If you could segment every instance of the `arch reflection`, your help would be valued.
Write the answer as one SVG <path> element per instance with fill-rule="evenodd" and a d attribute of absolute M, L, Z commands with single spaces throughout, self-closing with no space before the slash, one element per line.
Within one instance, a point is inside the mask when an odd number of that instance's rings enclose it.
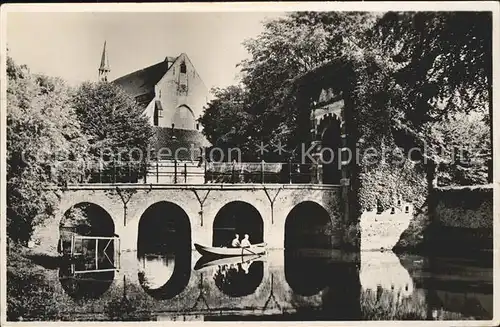
<path fill-rule="evenodd" d="M 284 268 L 285 279 L 288 284 L 294 293 L 303 296 L 312 296 L 317 294 L 327 286 L 327 264 L 324 258 L 310 257 L 285 249 Z"/>
<path fill-rule="evenodd" d="M 140 269 L 138 274 L 139 282 L 146 293 L 159 300 L 170 299 L 181 293 L 188 286 L 191 270 L 191 230 L 189 218 L 183 209 L 177 205 L 169 202 L 159 202 L 149 207 L 140 218 L 138 237 L 138 259 L 140 263 Z"/>
<path fill-rule="evenodd" d="M 213 276 L 213 279 L 218 289 L 223 293 L 231 297 L 240 297 L 249 295 L 254 293 L 261 283 L 263 279 L 264 271 L 264 265 L 262 261 L 244 261 L 234 263 L 216 266 Z"/>

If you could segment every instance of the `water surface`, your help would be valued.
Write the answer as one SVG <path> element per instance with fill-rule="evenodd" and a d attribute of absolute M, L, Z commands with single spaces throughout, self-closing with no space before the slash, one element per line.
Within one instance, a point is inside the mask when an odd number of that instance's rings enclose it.
<path fill-rule="evenodd" d="M 55 297 L 59 298 L 60 310 L 68 319 L 89 320 L 101 320 L 120 319 L 120 314 L 125 314 L 127 319 L 148 320 L 351 320 L 396 319 L 426 320 L 447 319 L 492 319 L 493 310 L 492 263 L 483 260 L 409 255 L 397 255 L 392 252 L 363 252 L 359 254 L 336 251 L 299 251 L 292 253 L 276 250 L 261 256 L 251 256 L 229 260 L 207 261 L 196 252 L 179 252 L 175 254 L 143 254 L 139 257 L 134 252 L 121 252 L 120 257 L 120 269 L 113 272 L 96 272 L 76 274 L 66 267 L 47 274 L 57 284 Z"/>

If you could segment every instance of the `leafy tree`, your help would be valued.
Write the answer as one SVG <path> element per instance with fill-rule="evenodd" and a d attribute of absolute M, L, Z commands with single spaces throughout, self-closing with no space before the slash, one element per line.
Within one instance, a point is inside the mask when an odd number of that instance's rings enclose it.
<path fill-rule="evenodd" d="M 252 147 L 238 144 L 244 149 L 254 152 L 254 147 L 261 142 L 265 144 L 282 142 L 290 151 L 305 139 L 302 130 L 309 131 L 309 111 L 297 109 L 287 103 L 289 81 L 296 77 L 342 55 L 345 50 L 346 34 L 351 38 L 359 38 L 368 27 L 372 25 L 376 16 L 370 13 L 304 12 L 297 12 L 281 18 L 264 22 L 264 31 L 257 37 L 244 42 L 245 47 L 251 55 L 250 59 L 243 61 L 240 65 L 243 75 L 242 83 L 245 92 L 244 110 L 252 116 L 245 115 L 246 119 L 250 119 L 251 128 L 246 128 L 246 137 L 235 141 L 247 142 L 250 138 L 253 143 Z M 209 128 L 205 131 L 209 139 L 217 140 L 229 131 Z M 279 155 L 269 151 L 261 158 L 267 161 L 280 161 L 290 154 Z M 233 122 L 227 126 L 240 126 L 241 122 Z M 208 115 L 217 101 L 204 112 Z M 228 105 L 226 94 L 219 94 Z M 249 157 L 254 157 L 254 153 L 247 152 Z M 202 118 L 204 124 L 211 123 Z M 239 134 L 244 133 L 238 127 Z"/>
<path fill-rule="evenodd" d="M 483 12 L 452 12 L 384 13 L 300 12 L 290 14 L 285 17 L 265 22 L 263 32 L 258 36 L 243 43 L 252 57 L 241 63 L 243 87 L 246 93 L 245 110 L 252 115 L 251 128 L 247 128 L 255 139 L 268 143 L 282 142 L 290 149 L 307 140 L 309 133 L 309 108 L 312 103 L 297 103 L 296 99 L 301 97 L 311 101 L 320 94 L 299 94 L 289 86 L 298 77 L 315 71 L 337 60 L 351 63 L 356 77 L 356 111 L 352 117 L 359 130 L 357 134 L 365 140 L 365 146 L 401 146 L 405 148 L 422 147 L 426 143 L 436 147 L 441 145 L 437 134 L 432 132 L 432 126 L 451 129 L 442 133 L 451 133 L 454 128 L 450 123 L 457 113 L 479 112 L 480 118 L 490 124 L 489 130 L 491 139 L 491 63 L 491 14 Z M 430 152 L 427 157 L 440 162 L 440 152 Z M 458 140 L 464 141 L 463 146 L 469 146 L 471 141 L 458 138 L 452 143 L 454 147 L 460 146 Z M 207 134 L 214 133 L 214 140 L 223 135 L 216 129 L 208 129 Z M 226 125 L 239 126 L 236 122 Z"/>
<path fill-rule="evenodd" d="M 245 161 L 255 159 L 253 139 L 258 135 L 258 128 L 254 122 L 255 116 L 246 111 L 248 105 L 247 92 L 240 86 L 230 86 L 223 89 L 215 88 L 211 91 L 215 97 L 208 105 L 199 121 L 204 127 L 203 132 L 214 146 L 224 151 L 224 153 L 227 157 L 230 149 L 238 148 L 244 156 Z M 231 152 L 231 156 L 236 159 L 236 152 Z M 212 154 L 217 155 L 216 150 Z M 222 158 L 213 158 L 217 160 Z"/>
<path fill-rule="evenodd" d="M 7 229 L 8 236 L 16 241 L 25 242 L 29 239 L 33 227 L 53 211 L 56 203 L 55 192 L 48 191 L 48 187 L 78 181 L 81 177 L 81 172 L 87 147 L 87 141 L 80 131 L 78 123 L 69 103 L 70 91 L 61 80 L 40 75 L 32 75 L 26 66 L 17 66 L 12 59 L 8 57 L 7 64 Z"/>
<path fill-rule="evenodd" d="M 133 98 L 114 84 L 105 82 L 91 83 L 86 82 L 79 87 L 72 99 L 72 104 L 84 133 L 89 136 L 90 152 L 96 161 L 103 165 L 103 169 L 109 174 L 114 170 L 128 178 L 129 172 L 138 176 L 142 174 L 143 170 L 140 165 L 146 158 L 148 154 L 148 146 L 153 133 L 152 128 Z M 90 171 L 97 171 L 102 168 L 98 166 L 90 168 Z"/>
<path fill-rule="evenodd" d="M 452 134 L 455 128 L 449 120 L 459 123 L 454 117 L 459 113 L 479 112 L 485 122 L 489 123 L 490 145 L 492 138 L 492 103 L 491 99 L 492 89 L 492 18 L 489 12 L 440 12 L 396 13 L 390 12 L 382 16 L 368 33 L 371 38 L 372 47 L 392 70 L 393 86 L 387 90 L 396 109 L 392 117 L 394 129 L 403 131 L 408 135 L 413 135 L 413 140 L 406 146 L 414 146 L 421 139 L 437 147 L 442 145 L 439 140 L 426 137 L 430 132 L 426 123 L 436 124 L 442 128 L 447 127 Z M 470 142 L 460 137 L 453 141 L 449 140 L 446 145 L 467 146 Z M 457 140 L 463 140 L 463 145 L 457 144 Z M 439 157 L 438 153 L 431 153 L 432 156 Z"/>
<path fill-rule="evenodd" d="M 426 123 L 423 128 L 426 132 L 424 133 L 427 143 L 432 144 L 439 144 L 442 146 L 434 151 L 440 151 L 441 162 L 439 166 L 438 177 L 439 184 L 446 185 L 463 185 L 484 184 L 488 183 L 488 164 L 487 160 L 491 157 L 491 148 L 489 131 L 489 127 L 487 123 L 484 119 L 485 113 L 480 111 L 474 111 L 467 113 L 459 112 L 447 118 L 434 123 Z"/>

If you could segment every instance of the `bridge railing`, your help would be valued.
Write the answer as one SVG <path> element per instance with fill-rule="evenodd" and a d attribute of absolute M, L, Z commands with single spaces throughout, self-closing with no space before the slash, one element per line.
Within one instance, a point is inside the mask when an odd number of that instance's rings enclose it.
<path fill-rule="evenodd" d="M 165 161 L 154 161 L 150 163 L 133 163 L 111 164 L 100 169 L 85 173 L 80 182 L 85 183 L 135 183 L 182 184 L 227 183 L 317 183 L 318 177 L 321 172 L 321 166 L 311 164 L 285 163 L 268 163 L 262 162 L 258 163 L 201 163 L 189 161 Z"/>

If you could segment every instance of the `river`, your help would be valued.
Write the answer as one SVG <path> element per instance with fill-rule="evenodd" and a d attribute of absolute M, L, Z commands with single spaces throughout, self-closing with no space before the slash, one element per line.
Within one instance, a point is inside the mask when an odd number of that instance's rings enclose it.
<path fill-rule="evenodd" d="M 396 254 L 390 251 L 351 253 L 336 251 L 301 251 L 290 253 L 280 250 L 270 250 L 263 256 L 252 256 L 216 262 L 207 261 L 196 252 L 191 252 L 163 255 L 145 254 L 139 257 L 133 252 L 122 252 L 119 257 L 119 269 L 115 271 L 72 273 L 68 267 L 47 270 L 47 276 L 53 280 L 59 311 L 72 320 L 234 320 L 373 320 L 400 319 L 423 320 L 471 319 L 490 320 L 493 314 L 493 273 L 491 256 L 488 260 L 442 257 L 432 257 Z"/>

